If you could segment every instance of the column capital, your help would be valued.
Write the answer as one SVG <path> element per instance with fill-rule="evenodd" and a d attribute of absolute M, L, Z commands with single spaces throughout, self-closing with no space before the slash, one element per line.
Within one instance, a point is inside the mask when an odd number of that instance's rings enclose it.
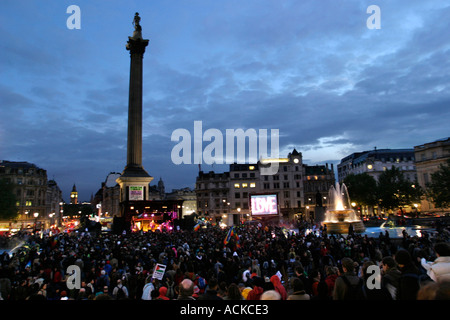
<path fill-rule="evenodd" d="M 134 54 L 135 53 L 140 54 L 144 54 L 146 46 L 148 45 L 149 41 L 144 39 L 138 38 L 129 37 L 129 39 L 127 42 L 126 49 L 130 51 L 130 54 Z"/>

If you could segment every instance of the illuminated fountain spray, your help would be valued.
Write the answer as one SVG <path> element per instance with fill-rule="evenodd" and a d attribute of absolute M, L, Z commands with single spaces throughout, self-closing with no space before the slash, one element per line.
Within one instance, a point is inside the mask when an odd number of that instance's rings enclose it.
<path fill-rule="evenodd" d="M 327 210 L 325 213 L 325 219 L 323 222 L 327 227 L 328 233 L 347 233 L 351 224 L 355 232 L 359 233 L 365 230 L 364 224 L 351 207 L 347 188 L 344 183 L 340 186 L 338 182 L 330 188 L 328 195 L 328 203 Z"/>

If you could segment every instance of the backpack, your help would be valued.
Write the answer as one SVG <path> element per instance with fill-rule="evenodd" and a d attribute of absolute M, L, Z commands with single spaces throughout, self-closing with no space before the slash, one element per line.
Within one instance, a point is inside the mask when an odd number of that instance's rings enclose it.
<path fill-rule="evenodd" d="M 124 288 L 123 286 L 121 287 L 117 287 L 118 289 L 116 297 L 117 300 L 120 300 L 126 298 L 126 295 L 123 288 Z"/>
<path fill-rule="evenodd" d="M 345 284 L 346 284 L 347 288 L 346 292 L 344 296 L 344 300 L 362 300 L 364 295 L 362 291 L 363 283 L 363 279 L 359 278 L 358 284 L 352 285 L 348 279 L 345 275 L 341 276 L 341 277 Z"/>

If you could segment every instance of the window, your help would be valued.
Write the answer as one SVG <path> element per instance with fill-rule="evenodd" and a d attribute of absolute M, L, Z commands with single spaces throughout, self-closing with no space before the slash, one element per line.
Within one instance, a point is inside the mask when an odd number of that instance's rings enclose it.
<path fill-rule="evenodd" d="M 288 180 L 288 175 L 284 175 L 284 180 Z"/>
<path fill-rule="evenodd" d="M 289 198 L 290 196 L 290 192 L 288 191 L 284 191 L 284 196 L 285 198 Z"/>
<path fill-rule="evenodd" d="M 242 173 L 242 177 L 245 178 L 247 178 L 247 173 Z"/>
<path fill-rule="evenodd" d="M 242 183 L 242 188 L 247 188 L 248 186 L 248 184 L 246 183 Z"/>
<path fill-rule="evenodd" d="M 235 183 L 234 186 L 234 188 L 240 188 L 240 184 L 239 183 Z"/>
<path fill-rule="evenodd" d="M 250 182 L 250 188 L 255 188 L 256 187 L 256 183 L 252 182 L 251 184 Z"/>
<path fill-rule="evenodd" d="M 249 166 L 249 170 L 254 170 L 256 168 L 253 166 Z"/>
<path fill-rule="evenodd" d="M 32 201 L 26 201 L 26 204 L 24 205 L 28 206 L 32 206 Z"/>
<path fill-rule="evenodd" d="M 274 189 L 278 189 L 279 187 L 279 183 L 274 183 Z"/>
<path fill-rule="evenodd" d="M 238 192 L 235 193 L 235 197 L 236 199 L 240 198 L 240 193 Z"/>
<path fill-rule="evenodd" d="M 283 185 L 284 188 L 289 188 L 289 182 L 284 182 Z"/>
<path fill-rule="evenodd" d="M 268 183 L 264 183 L 263 187 L 265 188 L 263 189 L 270 189 L 270 184 Z"/>

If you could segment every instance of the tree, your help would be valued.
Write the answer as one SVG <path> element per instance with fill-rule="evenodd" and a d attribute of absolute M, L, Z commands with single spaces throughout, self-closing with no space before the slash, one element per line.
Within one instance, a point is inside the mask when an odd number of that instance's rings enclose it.
<path fill-rule="evenodd" d="M 410 205 L 416 202 L 419 202 L 423 192 L 417 182 L 412 182 L 406 179 L 401 170 L 393 166 L 391 169 L 388 169 L 382 173 L 379 177 L 377 185 L 377 192 L 379 201 L 381 206 L 387 209 L 391 209 L 400 208 L 406 205 Z"/>
<path fill-rule="evenodd" d="M 347 187 L 350 199 L 355 202 L 361 205 L 372 206 L 377 203 L 377 185 L 376 181 L 373 177 L 366 173 L 360 174 L 350 174 L 344 179 L 344 183 Z"/>
<path fill-rule="evenodd" d="M 0 219 L 9 220 L 15 219 L 18 215 L 18 210 L 16 204 L 17 200 L 14 191 L 14 185 L 8 182 L 4 179 L 0 179 Z"/>
<path fill-rule="evenodd" d="M 441 164 L 436 172 L 431 174 L 431 182 L 427 186 L 427 195 L 431 198 L 433 202 L 436 207 L 445 208 L 450 207 L 450 158 L 445 165 Z"/>

